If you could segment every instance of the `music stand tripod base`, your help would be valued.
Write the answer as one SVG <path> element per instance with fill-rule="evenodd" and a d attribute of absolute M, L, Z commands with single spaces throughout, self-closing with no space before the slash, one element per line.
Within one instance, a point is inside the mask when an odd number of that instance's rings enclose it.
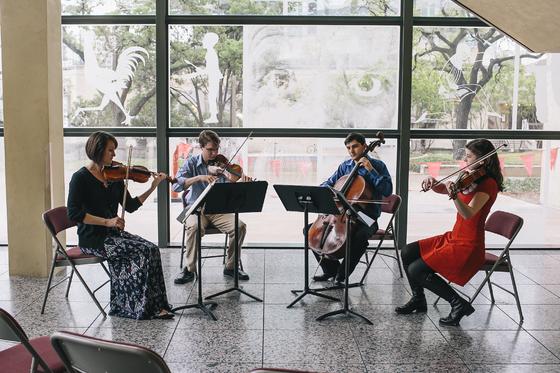
<path fill-rule="evenodd" d="M 316 318 L 317 321 L 321 321 L 328 317 L 336 315 L 343 314 L 347 316 L 355 316 L 362 319 L 369 325 L 374 325 L 371 321 L 364 316 L 354 311 L 349 308 L 348 293 L 349 283 L 349 260 L 348 260 L 350 252 L 351 240 L 351 235 L 347 234 L 345 249 L 345 270 L 346 278 L 345 276 L 344 297 L 343 308 L 339 310 L 329 312 L 322 315 Z M 351 227 L 352 221 L 355 216 L 353 212 L 352 213 L 353 209 L 346 200 L 343 195 L 339 194 L 339 199 L 345 207 L 346 221 L 346 231 L 351 233 Z"/>
<path fill-rule="evenodd" d="M 214 189 L 210 193 L 205 208 L 205 213 L 212 214 L 219 214 L 234 213 L 234 227 L 235 231 L 234 252 L 234 286 L 230 288 L 211 295 L 206 297 L 207 300 L 233 291 L 237 291 L 259 302 L 263 302 L 261 299 L 251 294 L 239 287 L 239 242 L 238 238 L 239 226 L 239 212 L 261 212 L 268 183 L 264 181 L 257 181 L 257 182 L 223 183 L 214 185 Z"/>
<path fill-rule="evenodd" d="M 197 248 L 198 254 L 197 263 L 198 271 L 196 280 L 198 284 L 198 292 L 197 303 L 176 307 L 170 311 L 173 312 L 180 310 L 194 308 L 199 309 L 202 311 L 213 320 L 217 321 L 216 317 L 211 311 L 217 307 L 217 303 L 213 302 L 203 302 L 202 293 L 202 265 L 201 259 L 202 255 L 201 242 L 201 233 L 200 235 L 201 222 L 200 209 L 198 209 L 196 213 L 197 217 L 198 230 L 197 231 Z"/>

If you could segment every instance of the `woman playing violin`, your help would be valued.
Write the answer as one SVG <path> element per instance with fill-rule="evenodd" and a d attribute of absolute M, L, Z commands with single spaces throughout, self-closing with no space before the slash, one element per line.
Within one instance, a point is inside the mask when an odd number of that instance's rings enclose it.
<path fill-rule="evenodd" d="M 191 205 L 200 195 L 209 184 L 215 182 L 223 182 L 248 181 L 252 179 L 240 173 L 238 169 L 227 164 L 224 157 L 219 155 L 220 138 L 214 131 L 204 130 L 199 135 L 198 141 L 201 149 L 201 153 L 188 158 L 176 174 L 176 181 L 171 188 L 176 192 L 186 191 L 183 196 L 187 206 Z M 224 275 L 233 277 L 235 264 L 234 257 L 235 228 L 234 219 L 234 214 L 201 214 L 202 227 L 206 227 L 210 224 L 229 236 L 230 245 L 227 251 L 226 265 L 223 271 Z M 178 277 L 174 280 L 175 284 L 182 284 L 192 281 L 195 277 L 197 257 L 196 238 L 198 228 L 196 216 L 192 215 L 185 222 L 186 236 L 186 266 Z M 238 247 L 241 249 L 246 232 L 246 224 L 239 220 Z M 250 275 L 239 269 L 239 280 L 248 280 Z M 205 232 L 201 232 L 202 237 Z"/>
<path fill-rule="evenodd" d="M 431 189 L 437 193 L 449 195 L 457 211 L 456 220 L 452 231 L 408 244 L 402 251 L 402 260 L 412 292 L 412 297 L 408 303 L 395 309 L 398 314 L 409 314 L 415 312 L 427 312 L 427 306 L 423 288 L 426 288 L 450 303 L 451 311 L 447 317 L 440 318 L 439 324 L 449 326 L 458 326 L 462 317 L 472 314 L 474 310 L 470 303 L 461 297 L 444 279 L 444 278 L 463 287 L 474 275 L 485 261 L 485 236 L 484 227 L 486 219 L 499 191 L 503 191 L 503 178 L 498 158 L 492 143 L 485 139 L 476 139 L 467 143 L 465 160 L 469 166 L 456 181 L 449 181 L 445 183 L 439 183 L 432 177 L 427 178 L 421 183 L 424 191 Z M 492 152 L 495 153 L 480 162 L 476 160 Z M 470 180 L 470 184 L 463 181 Z"/>
<path fill-rule="evenodd" d="M 125 231 L 125 220 L 117 215 L 118 205 L 123 202 L 125 187 L 123 180 L 115 181 L 108 181 L 103 169 L 107 165 L 112 165 L 118 143 L 115 137 L 105 132 L 100 131 L 92 133 L 86 142 L 85 151 L 91 162 L 74 173 L 70 182 L 68 200 L 68 217 L 78 224 L 79 247 L 84 254 L 104 257 L 108 261 L 111 278 L 111 286 L 110 315 L 136 319 L 173 318 L 167 299 L 159 248 L 149 241 Z M 134 199 L 126 190 L 126 211 L 133 212 L 138 209 L 166 176 L 163 172 L 155 175 L 149 190 Z"/>

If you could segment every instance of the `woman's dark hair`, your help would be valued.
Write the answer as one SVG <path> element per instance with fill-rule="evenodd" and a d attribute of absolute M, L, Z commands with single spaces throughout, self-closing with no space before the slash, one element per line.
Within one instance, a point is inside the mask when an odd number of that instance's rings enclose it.
<path fill-rule="evenodd" d="M 215 132 L 211 130 L 204 130 L 199 134 L 199 138 L 198 141 L 201 147 L 205 147 L 208 143 L 213 142 L 217 147 L 220 143 L 220 139 L 216 132 Z"/>
<path fill-rule="evenodd" d="M 484 160 L 487 175 L 495 180 L 498 186 L 499 191 L 504 191 L 503 178 L 504 180 L 501 170 L 499 159 L 496 153 Z M 471 141 L 466 144 L 466 148 L 476 155 L 477 159 L 478 158 L 482 157 L 491 152 L 495 150 L 494 146 L 489 140 L 485 139 L 476 139 Z"/>
<path fill-rule="evenodd" d="M 109 133 L 102 131 L 96 131 L 90 135 L 86 143 L 85 149 L 87 157 L 95 163 L 98 164 L 102 161 L 103 154 L 107 146 L 109 141 L 113 141 L 115 148 L 119 145 L 115 137 Z"/>
<path fill-rule="evenodd" d="M 366 143 L 366 139 L 365 138 L 362 134 L 353 132 L 348 134 L 344 141 L 345 146 L 346 145 L 354 140 L 358 142 L 362 145 L 363 145 Z"/>

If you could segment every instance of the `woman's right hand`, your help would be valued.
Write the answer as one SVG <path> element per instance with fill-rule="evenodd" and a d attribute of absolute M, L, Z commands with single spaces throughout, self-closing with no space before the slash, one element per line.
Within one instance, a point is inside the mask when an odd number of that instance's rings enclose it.
<path fill-rule="evenodd" d="M 115 227 L 121 230 L 124 230 L 125 224 L 125 220 L 119 217 L 113 217 L 115 218 L 105 220 L 105 226 L 110 228 Z"/>
<path fill-rule="evenodd" d="M 425 191 L 427 191 L 431 189 L 432 187 L 437 181 L 434 177 L 430 176 L 429 176 L 423 180 L 422 183 L 422 189 Z"/>

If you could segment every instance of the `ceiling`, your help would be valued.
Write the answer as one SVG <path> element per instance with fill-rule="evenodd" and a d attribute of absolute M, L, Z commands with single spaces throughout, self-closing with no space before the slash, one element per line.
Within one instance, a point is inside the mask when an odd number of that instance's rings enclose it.
<path fill-rule="evenodd" d="M 453 1 L 512 38 L 533 52 L 560 52 L 560 0 L 453 0 Z"/>

